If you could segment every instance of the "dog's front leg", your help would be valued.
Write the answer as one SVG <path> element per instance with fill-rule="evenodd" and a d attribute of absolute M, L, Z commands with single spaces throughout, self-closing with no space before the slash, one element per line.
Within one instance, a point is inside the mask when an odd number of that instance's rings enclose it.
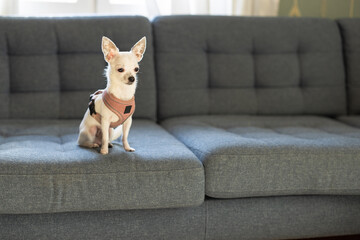
<path fill-rule="evenodd" d="M 122 140 L 124 149 L 129 152 L 133 152 L 136 150 L 133 148 L 131 148 L 128 142 L 128 140 L 127 140 L 131 125 L 132 125 L 132 117 L 129 117 L 123 124 L 123 136 Z"/>
<path fill-rule="evenodd" d="M 108 154 L 109 135 L 109 131 L 110 121 L 107 119 L 103 117 L 101 119 L 101 123 L 102 139 L 102 143 L 100 153 L 106 155 L 104 154 Z"/>

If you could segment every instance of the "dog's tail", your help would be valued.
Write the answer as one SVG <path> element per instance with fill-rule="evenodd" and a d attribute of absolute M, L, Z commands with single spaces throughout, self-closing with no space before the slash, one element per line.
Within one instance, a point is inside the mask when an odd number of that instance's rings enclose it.
<path fill-rule="evenodd" d="M 113 130 L 112 137 L 111 136 L 111 141 L 113 141 L 120 137 L 122 134 L 122 125 L 119 126 Z"/>

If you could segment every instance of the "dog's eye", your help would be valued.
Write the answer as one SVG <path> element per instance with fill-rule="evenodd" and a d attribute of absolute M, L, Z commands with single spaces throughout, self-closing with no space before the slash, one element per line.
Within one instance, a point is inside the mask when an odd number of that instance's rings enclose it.
<path fill-rule="evenodd" d="M 139 68 L 137 67 L 133 70 L 136 72 L 140 71 L 139 70 Z"/>
<path fill-rule="evenodd" d="M 124 69 L 123 68 L 119 68 L 118 71 L 119 72 L 124 72 Z"/>

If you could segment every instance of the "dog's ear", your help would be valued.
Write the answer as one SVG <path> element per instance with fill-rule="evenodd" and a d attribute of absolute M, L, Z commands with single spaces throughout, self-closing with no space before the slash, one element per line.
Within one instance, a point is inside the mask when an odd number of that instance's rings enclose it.
<path fill-rule="evenodd" d="M 144 52 L 145 52 L 146 48 L 146 37 L 141 38 L 131 49 L 131 51 L 136 57 L 138 62 L 140 62 L 142 60 Z"/>
<path fill-rule="evenodd" d="M 103 51 L 105 61 L 108 62 L 114 57 L 119 50 L 113 42 L 108 38 L 104 36 L 102 38 L 102 53 Z"/>

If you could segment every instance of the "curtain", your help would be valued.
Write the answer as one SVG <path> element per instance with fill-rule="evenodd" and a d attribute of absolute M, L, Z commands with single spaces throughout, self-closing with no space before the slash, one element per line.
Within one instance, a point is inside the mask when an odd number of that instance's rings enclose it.
<path fill-rule="evenodd" d="M 138 0 L 134 1 L 130 0 L 113 1 L 109 0 L 79 0 L 71 2 L 70 5 L 68 1 L 60 0 L 55 1 L 53 0 L 31 1 L 25 0 L 0 0 L 0 15 L 13 15 L 17 14 L 34 16 L 47 14 L 52 15 L 59 15 L 63 14 L 67 15 L 86 14 L 101 14 L 130 15 L 134 14 L 147 16 L 151 19 L 159 15 L 188 14 L 219 15 L 235 15 L 258 16 L 276 16 L 278 10 L 279 0 Z"/>
<path fill-rule="evenodd" d="M 248 16 L 277 16 L 278 12 L 279 0 L 244 0 L 244 2 L 243 15 Z"/>
<path fill-rule="evenodd" d="M 15 8 L 16 10 L 16 1 L 6 0 L 0 0 L 0 14 L 1 16 L 6 15 L 12 15 L 16 13 Z"/>
<path fill-rule="evenodd" d="M 167 12 L 162 12 L 161 9 L 158 13 L 161 15 L 176 14 L 199 14 L 222 15 L 235 15 L 258 16 L 277 16 L 279 0 L 170 0 L 171 4 L 171 9 Z M 168 0 L 151 0 L 159 6 L 165 2 L 163 1 L 170 1 Z"/>

